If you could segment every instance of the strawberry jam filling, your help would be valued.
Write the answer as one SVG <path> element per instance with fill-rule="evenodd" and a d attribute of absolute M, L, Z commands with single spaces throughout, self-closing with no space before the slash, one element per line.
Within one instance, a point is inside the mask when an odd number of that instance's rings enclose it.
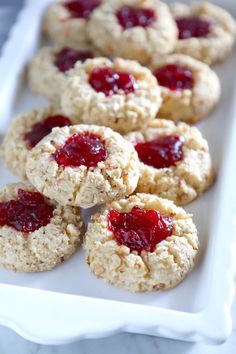
<path fill-rule="evenodd" d="M 26 135 L 25 133 L 24 139 L 30 149 L 32 148 L 40 141 L 51 132 L 54 127 L 60 127 L 69 126 L 72 124 L 69 118 L 66 117 L 61 115 L 56 115 L 48 117 L 46 119 L 41 122 L 36 123 L 32 128 Z"/>
<path fill-rule="evenodd" d="M 119 245 L 124 245 L 130 248 L 131 251 L 136 251 L 140 254 L 144 250 L 152 253 L 155 249 L 157 244 L 165 239 L 172 234 L 173 228 L 173 218 L 163 215 L 159 211 L 153 210 L 145 210 L 138 207 L 134 206 L 130 212 L 122 213 L 114 210 L 110 210 L 108 216 L 108 229 L 113 232 L 114 238 Z"/>
<path fill-rule="evenodd" d="M 87 19 L 91 16 L 90 15 L 94 10 L 97 7 L 101 4 L 101 0 L 71 0 L 67 1 L 63 4 L 66 9 L 70 12 L 72 18 L 82 18 Z"/>
<path fill-rule="evenodd" d="M 55 65 L 61 72 L 65 72 L 70 69 L 74 67 L 75 63 L 78 61 L 84 62 L 85 60 L 89 58 L 93 58 L 93 54 L 89 51 L 79 51 L 69 48 L 63 48 L 62 50 L 55 54 L 55 59 L 54 63 Z"/>
<path fill-rule="evenodd" d="M 107 156 L 107 151 L 105 147 L 105 144 L 98 135 L 88 132 L 81 134 L 75 134 L 68 139 L 62 147 L 53 154 L 54 158 L 59 165 L 65 167 L 78 167 L 82 165 L 88 167 L 96 167 L 98 163 L 106 160 Z"/>
<path fill-rule="evenodd" d="M 44 198 L 40 193 L 36 192 L 31 192 L 20 189 L 18 191 L 18 199 L 9 201 L 4 203 L 0 203 L 0 226 L 6 225 L 14 228 L 18 231 L 27 233 L 36 231 L 43 226 L 46 226 L 50 221 L 53 216 L 54 207 L 46 202 Z"/>
<path fill-rule="evenodd" d="M 193 76 L 191 71 L 188 68 L 174 64 L 168 64 L 158 69 L 153 73 L 157 80 L 159 84 L 160 85 L 168 88 L 169 89 L 174 91 L 177 90 L 192 89 L 194 84 Z"/>
<path fill-rule="evenodd" d="M 196 38 L 205 37 L 209 34 L 210 30 L 211 30 L 212 22 L 207 21 L 195 16 L 191 16 L 193 17 L 182 17 L 176 18 L 176 22 L 178 29 L 179 33 L 178 38 L 181 40 L 194 37 Z"/>
<path fill-rule="evenodd" d="M 144 28 L 149 26 L 156 21 L 156 15 L 154 10 L 150 8 L 136 8 L 127 6 L 123 6 L 117 11 L 116 15 L 118 20 L 120 24 L 124 30 L 138 26 L 144 27 Z"/>
<path fill-rule="evenodd" d="M 101 68 L 94 68 L 91 73 L 89 79 L 89 83 L 93 88 L 96 92 L 103 92 L 107 96 L 111 96 L 118 93 L 121 90 L 126 94 L 134 92 L 137 86 L 136 80 L 133 75 L 127 72 L 116 72 L 111 69 L 107 67 L 103 67 Z"/>
<path fill-rule="evenodd" d="M 184 141 L 183 137 L 172 135 L 165 136 L 161 136 L 154 140 L 146 142 L 136 143 L 135 148 L 138 154 L 139 158 L 144 164 L 152 166 L 158 169 L 161 168 L 165 168 L 170 167 L 176 165 L 177 162 L 181 161 L 184 157 L 183 149 Z"/>

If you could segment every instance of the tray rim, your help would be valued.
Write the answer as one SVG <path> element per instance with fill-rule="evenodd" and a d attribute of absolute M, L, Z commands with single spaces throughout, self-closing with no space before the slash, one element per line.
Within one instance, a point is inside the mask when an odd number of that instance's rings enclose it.
<path fill-rule="evenodd" d="M 5 284 L 0 284 L 0 324 L 9 327 L 23 337 L 31 341 L 43 344 L 62 344 L 85 338 L 92 338 L 105 337 L 116 333 L 125 332 L 148 334 L 182 340 L 197 341 L 213 344 L 220 344 L 226 340 L 231 333 L 232 325 L 230 310 L 233 300 L 235 291 L 234 280 L 234 274 L 236 270 L 236 260 L 233 255 L 236 248 L 236 236 L 231 228 L 228 247 L 218 241 L 216 249 L 219 255 L 223 247 L 227 253 L 226 262 L 223 268 L 216 261 L 217 257 L 214 258 L 214 268 L 211 291 L 209 295 L 208 305 L 201 312 L 193 313 L 160 308 L 144 305 L 60 293 Z M 4 111 L 5 121 L 8 120 L 15 97 L 19 74 L 25 63 L 31 55 L 34 49 L 32 43 L 32 33 L 28 36 L 27 49 L 24 55 L 20 55 L 15 69 L 10 73 L 4 70 L 5 63 L 11 62 L 13 50 L 19 43 L 19 37 L 25 30 L 25 26 L 32 16 L 32 8 L 38 15 L 34 17 L 38 31 L 40 27 L 39 22 L 44 7 L 53 0 L 42 0 L 38 2 L 27 0 L 16 21 L 3 48 L 0 60 L 0 70 L 3 74 L 0 89 L 0 102 L 4 100 L 8 103 L 1 107 L 1 115 Z M 225 186 L 230 183 L 232 166 L 234 147 L 233 137 L 236 136 L 236 92 L 234 88 L 234 98 L 232 102 L 231 113 L 234 117 L 231 128 L 228 126 L 229 137 L 228 145 L 224 146 L 224 159 L 219 176 L 219 183 L 216 192 L 222 202 L 219 208 L 215 208 L 220 221 L 211 232 L 218 234 L 222 231 L 222 225 L 229 220 L 225 215 L 222 221 L 222 213 L 225 209 L 227 203 L 232 197 L 229 192 L 225 194 Z M 106 315 L 102 322 L 97 323 L 94 315 L 94 320 L 86 321 L 86 311 L 92 308 L 104 316 L 110 306 L 114 314 L 112 320 Z M 68 307 L 79 316 L 84 317 L 80 325 L 67 316 Z M 56 316 L 52 318 L 57 312 L 58 308 L 54 304 L 67 304 L 64 308 L 60 308 L 60 319 Z M 63 320 L 64 332 L 54 326 Z M 18 295 L 18 302 L 11 301 L 11 307 L 8 306 L 9 300 Z M 42 303 L 39 310 L 35 304 L 39 302 Z M 216 280 L 216 273 L 221 280 L 220 284 Z M 135 323 L 129 317 L 133 312 Z M 218 307 L 218 314 L 214 313 L 216 306 Z M 26 313 L 21 313 L 27 307 Z M 4 127 L 5 122 L 0 125 Z"/>

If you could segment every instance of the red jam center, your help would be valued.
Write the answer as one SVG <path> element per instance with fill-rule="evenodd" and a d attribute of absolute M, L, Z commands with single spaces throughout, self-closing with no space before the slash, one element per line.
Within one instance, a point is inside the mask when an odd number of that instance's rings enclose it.
<path fill-rule="evenodd" d="M 165 136 L 161 136 L 154 140 L 146 142 L 136 143 L 135 148 L 138 154 L 139 158 L 144 164 L 152 166 L 158 169 L 173 166 L 179 161 L 180 161 L 184 158 L 184 154 L 182 149 L 184 144 L 184 140 L 183 137 L 172 135 Z"/>
<path fill-rule="evenodd" d="M 56 52 L 54 64 L 61 72 L 65 72 L 70 69 L 74 67 L 75 63 L 78 61 L 84 62 L 85 60 L 89 58 L 93 58 L 93 54 L 89 51 L 79 51 L 69 48 L 63 48 L 62 50 L 57 53 Z"/>
<path fill-rule="evenodd" d="M 61 115 L 55 115 L 47 118 L 44 121 L 37 123 L 32 127 L 31 131 L 26 134 L 25 135 L 24 139 L 27 143 L 27 144 L 30 149 L 32 148 L 40 141 L 51 132 L 54 127 L 58 127 L 69 126 L 72 124 L 69 118 L 66 117 Z"/>
<path fill-rule="evenodd" d="M 137 86 L 136 80 L 133 75 L 127 72 L 113 72 L 112 69 L 105 67 L 101 68 L 94 68 L 91 73 L 89 78 L 89 82 L 92 87 L 98 92 L 103 92 L 107 96 L 111 96 L 118 93 L 121 90 L 126 94 L 134 92 Z"/>
<path fill-rule="evenodd" d="M 40 193 L 36 192 L 30 192 L 20 189 L 18 191 L 18 199 L 9 201 L 4 203 L 0 203 L 0 226 L 7 225 L 14 228 L 18 231 L 23 232 L 33 232 L 37 230 L 43 226 L 46 226 L 50 221 L 53 215 L 54 207 L 46 203 L 45 199 Z"/>
<path fill-rule="evenodd" d="M 180 40 L 194 37 L 198 38 L 201 37 L 205 37 L 209 34 L 212 24 L 211 22 L 204 20 L 203 20 L 198 17 L 192 16 L 194 17 L 181 17 L 176 19 L 176 23 L 179 31 L 179 33 L 178 37 Z"/>
<path fill-rule="evenodd" d="M 156 21 L 156 15 L 154 10 L 149 8 L 137 8 L 126 6 L 124 6 L 118 10 L 116 14 L 118 20 L 123 29 L 127 29 L 132 28 L 138 26 L 144 27 L 144 28 L 149 26 Z"/>
<path fill-rule="evenodd" d="M 145 210 L 135 206 L 130 212 L 122 213 L 114 210 L 110 210 L 108 216 L 108 227 L 110 231 L 112 231 L 116 240 L 119 245 L 124 245 L 128 247 L 133 251 L 137 251 L 139 254 L 143 250 L 150 252 L 154 251 L 157 244 L 172 234 L 173 228 L 173 218 L 163 215 L 159 211 L 153 210 Z"/>
<path fill-rule="evenodd" d="M 101 4 L 101 0 L 70 0 L 72 1 L 67 1 L 63 4 L 71 14 L 71 17 L 77 18 L 81 18 L 88 19 L 93 10 Z"/>
<path fill-rule="evenodd" d="M 78 167 L 84 165 L 89 168 L 90 167 L 96 167 L 99 162 L 104 161 L 107 157 L 107 152 L 104 143 L 99 136 L 89 132 L 86 132 L 82 134 L 76 134 L 70 137 L 62 147 L 53 154 L 54 158 L 59 165 L 66 167 L 68 166 L 73 167 Z"/>
<path fill-rule="evenodd" d="M 159 84 L 160 85 L 168 88 L 171 90 L 177 90 L 192 89 L 194 84 L 193 76 L 191 71 L 188 68 L 184 67 L 174 64 L 168 64 L 164 66 L 157 70 L 153 73 L 157 80 Z"/>

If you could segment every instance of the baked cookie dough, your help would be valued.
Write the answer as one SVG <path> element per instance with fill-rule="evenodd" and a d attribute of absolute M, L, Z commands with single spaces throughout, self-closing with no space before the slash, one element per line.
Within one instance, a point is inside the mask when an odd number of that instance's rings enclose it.
<path fill-rule="evenodd" d="M 97 58 L 93 59 L 89 59 L 82 63 L 77 62 L 74 68 L 68 72 L 68 79 L 64 88 L 61 101 L 62 108 L 66 114 L 78 117 L 86 124 L 94 124 L 107 126 L 122 133 L 138 129 L 146 125 L 155 118 L 161 103 L 160 89 L 155 78 L 152 74 L 149 69 L 143 67 L 135 61 L 130 61 L 117 58 L 112 61 L 106 58 Z"/>
<path fill-rule="evenodd" d="M 177 30 L 176 25 L 173 20 L 167 5 L 157 0 L 115 0 L 105 2 L 92 13 L 89 24 L 89 33 L 94 45 L 98 47 L 105 55 L 110 55 L 122 57 L 128 59 L 133 59 L 145 63 L 149 62 L 153 55 L 164 55 L 170 53 L 174 48 L 177 37 Z"/>
<path fill-rule="evenodd" d="M 190 214 L 186 213 L 182 208 L 175 206 L 173 202 L 154 195 L 144 194 L 138 194 L 111 203 L 103 212 L 95 214 L 88 226 L 83 245 L 89 267 L 95 275 L 109 283 L 131 291 L 138 292 L 166 289 L 176 286 L 192 270 L 198 249 L 198 240 L 197 231 Z"/>
<path fill-rule="evenodd" d="M 78 208 L 70 207 L 63 207 L 46 198 L 35 190 L 30 184 L 17 183 L 8 185 L 0 191 L 0 263 L 3 267 L 20 272 L 36 272 L 49 270 L 68 259 L 76 250 L 82 240 L 83 224 Z"/>
<path fill-rule="evenodd" d="M 91 46 L 83 47 L 78 50 L 67 47 L 42 47 L 37 54 L 29 64 L 28 73 L 28 80 L 30 89 L 32 93 L 43 96 L 58 104 L 67 75 L 67 71 L 74 67 L 75 63 L 78 61 L 84 62 L 87 58 L 92 58 L 98 55 L 98 52 L 94 50 Z"/>
<path fill-rule="evenodd" d="M 68 46 L 76 49 L 80 49 L 80 46 L 88 44 L 90 41 L 88 33 L 88 23 L 92 13 L 96 7 L 100 5 L 104 1 L 100 0 L 57 0 L 48 7 L 43 23 L 44 30 L 47 34 L 53 43 L 62 46 Z"/>
<path fill-rule="evenodd" d="M 119 134 L 106 127 L 91 125 L 73 125 L 75 126 L 60 128 L 54 128 L 51 134 L 44 138 L 28 155 L 26 170 L 27 175 L 31 183 L 43 194 L 55 200 L 62 205 L 69 205 L 87 208 L 129 195 L 134 191 L 137 185 L 139 176 L 139 166 L 137 153 L 132 145 Z"/>
<path fill-rule="evenodd" d="M 29 151 L 45 136 L 50 133 L 53 128 L 58 126 L 60 127 L 73 124 L 76 121 L 72 118 L 67 117 L 58 109 L 50 106 L 45 108 L 34 110 L 20 115 L 15 119 L 11 123 L 0 147 L 0 157 L 9 169 L 23 180 L 27 180 L 26 171 L 26 162 Z"/>
<path fill-rule="evenodd" d="M 176 124 L 171 121 L 163 119 L 156 119 L 154 122 L 150 123 L 148 127 L 140 131 L 129 133 L 126 137 L 135 147 L 140 159 L 140 177 L 136 191 L 153 194 L 172 200 L 179 205 L 183 205 L 188 203 L 203 193 L 213 183 L 213 169 L 207 141 L 202 136 L 199 130 L 184 123 L 180 123 Z"/>
<path fill-rule="evenodd" d="M 170 6 L 172 14 L 176 20 L 179 34 L 179 38 L 176 43 L 174 51 L 178 53 L 186 54 L 191 56 L 210 65 L 225 59 L 232 49 L 234 44 L 236 32 L 236 23 L 232 16 L 225 10 L 217 6 L 207 2 L 203 2 L 199 3 L 195 3 L 189 6 L 181 3 L 175 3 Z"/>
<path fill-rule="evenodd" d="M 209 66 L 197 60 L 185 55 L 175 54 L 153 62 L 152 69 L 154 75 L 160 85 L 163 102 L 158 113 L 158 117 L 164 117 L 176 121 L 182 120 L 188 123 L 196 123 L 209 115 L 219 101 L 221 91 L 219 78 L 213 70 L 209 68 Z"/>

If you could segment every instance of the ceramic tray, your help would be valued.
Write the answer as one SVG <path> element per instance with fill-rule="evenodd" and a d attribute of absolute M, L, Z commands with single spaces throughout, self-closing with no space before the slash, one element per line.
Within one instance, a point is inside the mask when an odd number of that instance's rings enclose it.
<path fill-rule="evenodd" d="M 215 168 L 218 174 L 216 182 L 210 190 L 197 200 L 186 207 L 187 211 L 192 212 L 194 221 L 198 227 L 201 246 L 196 266 L 191 274 L 178 286 L 171 290 L 151 293 L 135 294 L 107 285 L 93 276 L 86 265 L 82 250 L 78 251 L 71 259 L 51 271 L 35 274 L 18 274 L 0 268 L 0 324 L 10 327 L 25 338 L 38 343 L 55 344 L 70 342 L 82 338 L 91 338 L 107 336 L 119 332 L 132 332 L 192 341 L 202 341 L 210 343 L 220 343 L 228 337 L 231 331 L 231 321 L 230 308 L 234 294 L 233 278 L 235 269 L 235 234 L 233 220 L 236 210 L 236 95 L 234 90 L 236 50 L 226 61 L 215 68 L 220 77 L 222 85 L 222 97 L 219 105 L 212 115 L 198 126 L 208 140 Z M 18 113 L 47 104 L 43 99 L 31 96 L 27 88 L 24 72 L 27 63 L 39 46 L 41 16 L 50 0 L 28 0 L 9 36 L 9 40 L 5 45 L 0 63 L 0 134 L 3 135 L 11 119 Z M 17 180 L 0 164 L 0 187 Z M 236 17 L 235 1 L 218 1 Z"/>

